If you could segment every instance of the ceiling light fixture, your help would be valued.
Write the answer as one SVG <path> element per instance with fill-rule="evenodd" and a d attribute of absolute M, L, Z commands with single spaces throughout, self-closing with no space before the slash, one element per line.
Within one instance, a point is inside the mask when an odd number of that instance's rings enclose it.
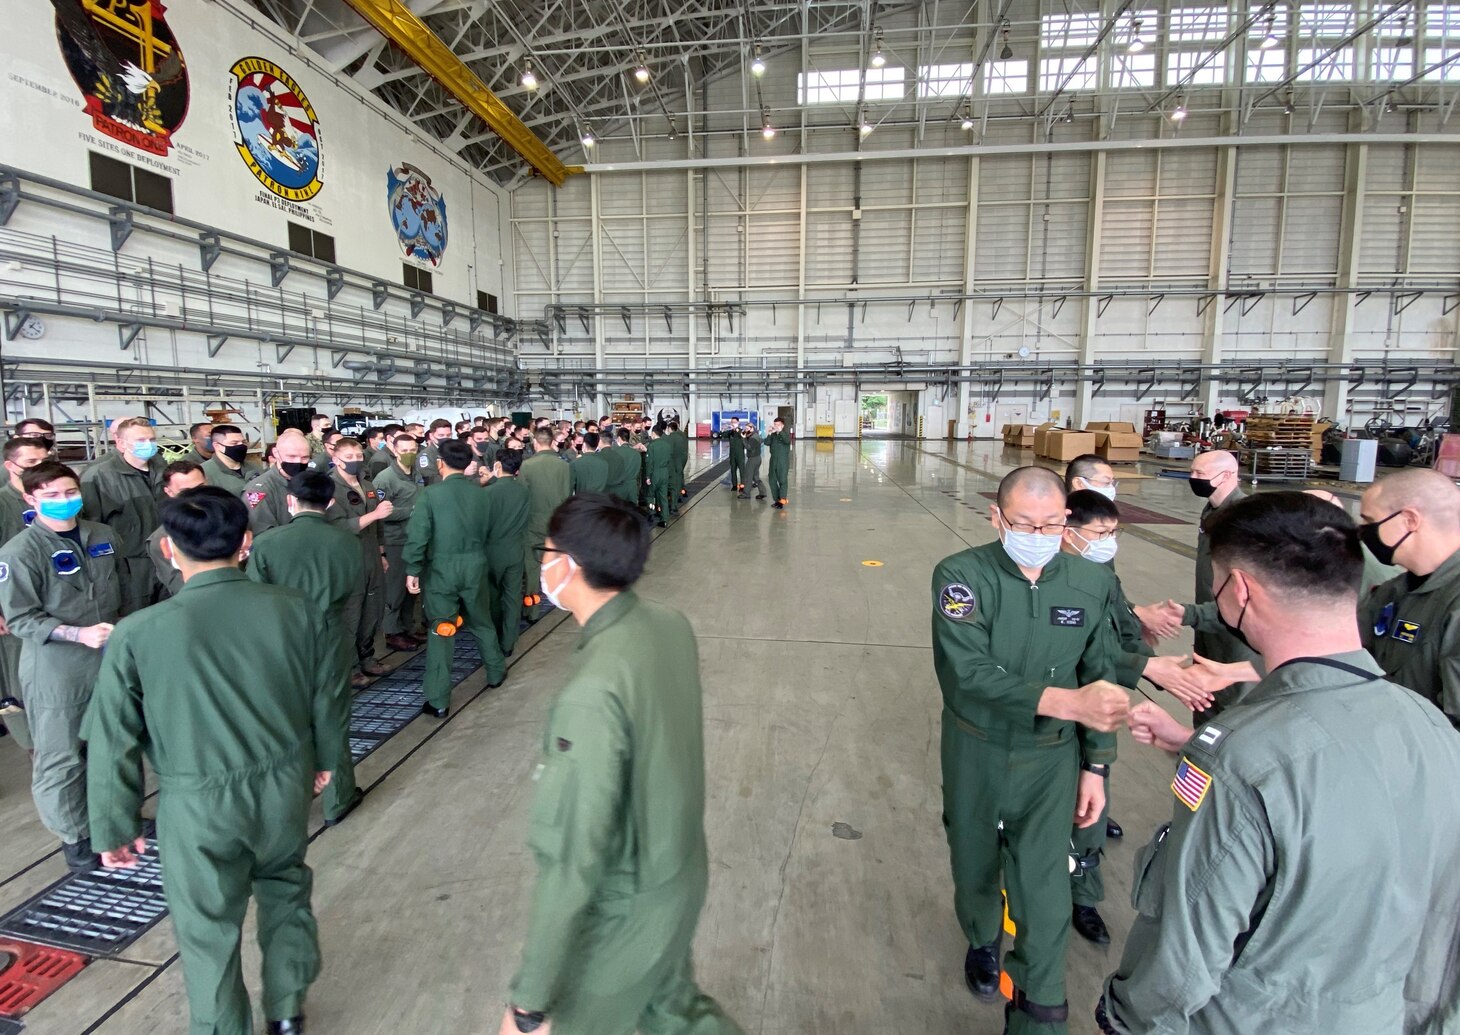
<path fill-rule="evenodd" d="M 1275 33 L 1275 14 L 1268 14 L 1266 21 L 1266 30 L 1264 38 L 1260 45 L 1260 50 L 1269 50 L 1279 46 L 1280 42 Z"/>
<path fill-rule="evenodd" d="M 1171 121 L 1179 123 L 1186 119 L 1188 112 L 1184 96 L 1179 98 L 1176 106 L 1172 111 L 1169 117 Z"/>
<path fill-rule="evenodd" d="M 879 28 L 875 30 L 875 38 L 874 49 L 870 61 L 872 67 L 880 69 L 886 65 L 886 57 L 883 51 L 882 42 L 882 30 Z"/>
<path fill-rule="evenodd" d="M 1139 53 L 1145 50 L 1146 45 L 1141 35 L 1141 30 L 1142 22 L 1138 19 L 1133 19 L 1131 25 L 1131 36 L 1128 47 L 1128 53 Z"/>
<path fill-rule="evenodd" d="M 1291 95 L 1285 102 L 1283 108 L 1283 114 L 1290 116 L 1294 114 L 1295 108 Z"/>
<path fill-rule="evenodd" d="M 591 148 L 596 144 L 596 139 L 590 128 L 585 127 L 580 138 L 581 145 L 585 148 Z"/>
<path fill-rule="evenodd" d="M 969 112 L 965 111 L 961 118 L 960 126 L 963 131 L 971 131 L 975 128 L 975 124 L 974 120 Z"/>
<path fill-rule="evenodd" d="M 766 64 L 762 57 L 760 45 L 758 42 L 754 46 L 754 56 L 750 66 L 751 73 L 754 77 L 759 78 L 765 74 L 766 68 Z"/>
<path fill-rule="evenodd" d="M 532 61 L 529 59 L 524 62 L 524 66 L 520 81 L 523 88 L 529 91 L 533 91 L 537 89 L 539 85 L 539 81 L 536 76 L 532 66 Z"/>
<path fill-rule="evenodd" d="M 775 138 L 777 132 L 770 119 L 769 110 L 767 106 L 762 106 L 762 136 L 767 142 Z"/>
<path fill-rule="evenodd" d="M 871 134 L 874 128 L 867 118 L 864 112 L 860 119 L 858 130 L 861 137 L 865 138 Z"/>
<path fill-rule="evenodd" d="M 641 84 L 648 84 L 651 74 L 642 51 L 638 53 L 637 64 L 633 71 L 634 78 Z"/>
<path fill-rule="evenodd" d="M 1009 42 L 1010 28 L 1010 23 L 1006 20 L 1002 23 L 1001 31 L 1003 46 L 1000 55 L 1000 59 L 1005 61 L 1010 60 L 1014 57 L 1014 52 Z"/>
<path fill-rule="evenodd" d="M 1400 15 L 1400 35 L 1395 41 L 1395 47 L 1405 47 L 1412 46 L 1414 41 L 1412 37 L 1407 30 L 1408 13 Z"/>

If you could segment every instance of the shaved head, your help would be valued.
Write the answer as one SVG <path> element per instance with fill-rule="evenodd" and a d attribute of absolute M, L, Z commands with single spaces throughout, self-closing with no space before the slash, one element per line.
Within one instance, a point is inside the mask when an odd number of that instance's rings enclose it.
<path fill-rule="evenodd" d="M 1226 472 L 1236 473 L 1239 469 L 1235 455 L 1225 450 L 1212 450 L 1197 457 L 1192 461 L 1191 472 L 1196 477 L 1209 479 L 1219 474 Z"/>
<path fill-rule="evenodd" d="M 1337 495 L 1327 490 L 1319 489 L 1308 489 L 1303 490 L 1304 494 L 1322 500 L 1340 508 L 1344 508 L 1344 503 Z"/>
<path fill-rule="evenodd" d="M 1005 476 L 1000 483 L 997 494 L 997 503 L 1000 509 L 1005 509 L 1014 495 L 1018 493 L 1032 499 L 1038 499 L 1048 496 L 1056 496 L 1063 500 L 1066 495 L 1064 482 L 1058 474 L 1045 468 L 1029 466 L 1015 469 Z"/>
<path fill-rule="evenodd" d="M 1415 468 L 1400 471 L 1382 479 L 1365 492 L 1363 502 L 1366 519 L 1377 520 L 1388 514 L 1407 508 L 1413 509 L 1437 527 L 1453 530 L 1460 529 L 1460 490 L 1451 479 L 1433 470 Z M 1369 514 L 1370 510 L 1383 510 L 1383 514 Z"/>

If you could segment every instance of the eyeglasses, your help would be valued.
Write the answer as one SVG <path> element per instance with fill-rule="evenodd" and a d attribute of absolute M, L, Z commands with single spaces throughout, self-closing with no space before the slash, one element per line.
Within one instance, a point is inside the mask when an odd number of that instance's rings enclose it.
<path fill-rule="evenodd" d="M 1023 534 L 1037 534 L 1047 536 L 1061 536 L 1067 527 L 1067 522 L 1063 522 L 1035 525 L 1026 523 L 1010 522 L 1000 515 L 1006 527 L 1012 531 Z"/>
<path fill-rule="evenodd" d="M 1088 531 L 1083 527 L 1074 527 L 1073 531 L 1087 542 L 1092 542 L 1118 539 L 1122 534 L 1124 530 L 1119 528 L 1101 532 Z"/>
<path fill-rule="evenodd" d="M 546 555 L 553 553 L 566 554 L 566 552 L 553 548 L 546 547 L 545 544 L 531 547 L 533 553 L 540 563 Z"/>

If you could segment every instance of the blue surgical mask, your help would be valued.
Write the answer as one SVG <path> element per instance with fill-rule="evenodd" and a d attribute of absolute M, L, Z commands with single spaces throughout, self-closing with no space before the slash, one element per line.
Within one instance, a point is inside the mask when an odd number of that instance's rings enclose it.
<path fill-rule="evenodd" d="M 1061 536 L 1048 536 L 1037 533 L 1025 533 L 1006 528 L 1003 531 L 1002 543 L 1007 554 L 1020 568 L 1041 569 L 1054 559 L 1060 550 Z"/>
<path fill-rule="evenodd" d="M 69 521 L 77 517 L 83 508 L 83 499 L 79 496 L 60 499 L 41 499 L 37 501 L 37 509 L 40 515 L 49 520 L 61 522 Z"/>
<path fill-rule="evenodd" d="M 158 447 L 155 440 L 143 440 L 132 444 L 131 449 L 132 455 L 139 459 L 148 460 L 158 454 Z"/>

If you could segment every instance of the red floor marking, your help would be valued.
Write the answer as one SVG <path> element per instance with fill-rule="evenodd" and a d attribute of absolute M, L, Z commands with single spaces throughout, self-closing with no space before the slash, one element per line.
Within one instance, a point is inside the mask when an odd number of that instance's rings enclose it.
<path fill-rule="evenodd" d="M 81 971 L 88 962 L 87 957 L 69 951 L 6 938 L 0 938 L 0 952 L 14 957 L 14 961 L 0 973 L 0 1017 L 20 1018 Z"/>

